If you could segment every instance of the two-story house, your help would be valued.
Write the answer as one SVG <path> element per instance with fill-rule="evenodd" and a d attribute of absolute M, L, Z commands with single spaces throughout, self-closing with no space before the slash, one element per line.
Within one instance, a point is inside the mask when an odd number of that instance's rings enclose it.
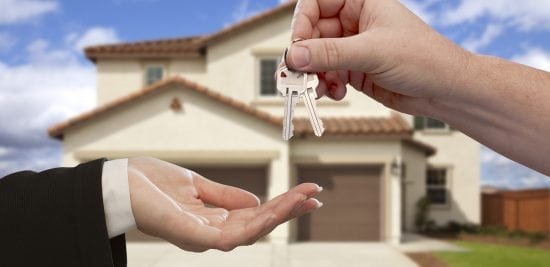
<path fill-rule="evenodd" d="M 287 142 L 281 139 L 283 99 L 278 95 L 273 77 L 283 51 L 289 45 L 290 29 L 294 3 L 287 3 L 209 35 L 88 47 L 85 55 L 97 65 L 97 108 L 52 127 L 49 135 L 62 141 L 64 146 L 64 165 L 71 165 L 101 157 L 115 158 L 148 155 L 172 162 L 196 171 L 214 180 L 248 189 L 264 199 L 272 198 L 300 182 L 313 181 L 326 188 L 319 198 L 326 206 L 312 214 L 278 228 L 269 236 L 270 242 L 319 241 L 380 241 L 398 243 L 403 231 L 414 230 L 415 203 L 426 194 L 432 201 L 431 216 L 439 225 L 451 220 L 462 222 L 479 222 L 479 158 L 480 151 L 478 143 L 440 122 L 425 118 L 416 118 L 394 112 L 352 89 L 344 101 L 318 100 L 317 106 L 326 127 L 325 135 L 320 138 L 314 136 L 303 105 L 297 106 L 294 138 Z"/>

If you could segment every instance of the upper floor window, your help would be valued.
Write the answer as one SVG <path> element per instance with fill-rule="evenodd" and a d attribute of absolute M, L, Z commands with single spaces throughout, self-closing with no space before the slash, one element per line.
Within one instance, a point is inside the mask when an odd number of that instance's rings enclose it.
<path fill-rule="evenodd" d="M 259 65 L 260 69 L 260 78 L 259 76 L 260 84 L 260 96 L 265 97 L 274 96 L 278 96 L 278 91 L 276 87 L 276 82 L 274 78 L 275 73 L 277 70 L 280 60 L 272 58 L 274 59 L 260 59 Z"/>
<path fill-rule="evenodd" d="M 445 168 L 430 168 L 427 170 L 426 183 L 426 189 L 427 189 L 426 193 L 429 200 L 432 205 L 436 205 L 440 206 L 449 204 L 447 187 L 448 179 L 448 170 Z"/>
<path fill-rule="evenodd" d="M 420 117 L 416 116 L 415 118 L 414 116 L 414 129 L 417 130 L 450 130 L 450 126 L 445 123 L 431 118 L 424 117 Z"/>
<path fill-rule="evenodd" d="M 148 65 L 146 66 L 145 77 L 145 81 L 147 86 L 155 83 L 163 79 L 164 75 L 164 66 L 159 64 L 155 64 L 153 65 Z"/>

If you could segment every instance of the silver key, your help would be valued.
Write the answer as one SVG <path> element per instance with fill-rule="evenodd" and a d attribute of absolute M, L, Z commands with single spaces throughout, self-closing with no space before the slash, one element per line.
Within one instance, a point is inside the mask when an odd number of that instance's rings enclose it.
<path fill-rule="evenodd" d="M 294 109 L 300 97 L 304 99 L 311 123 L 316 136 L 321 136 L 324 131 L 323 123 L 319 117 L 316 109 L 315 100 L 317 96 L 315 90 L 319 82 L 316 74 L 311 74 L 291 71 L 285 66 L 279 69 L 277 73 L 277 88 L 281 94 L 285 97 L 285 108 L 283 124 L 283 139 L 288 140 L 292 137 L 294 128 L 292 120 L 293 120 Z"/>
<path fill-rule="evenodd" d="M 298 102 L 300 97 L 298 88 L 303 85 L 303 80 L 301 80 L 293 73 L 289 71 L 286 67 L 283 67 L 278 70 L 277 75 L 277 88 L 284 98 L 285 96 L 285 102 L 283 124 L 283 140 L 288 141 L 293 135 L 294 130 L 293 119 L 293 115 L 295 107 Z"/>
<path fill-rule="evenodd" d="M 309 116 L 310 122 L 314 131 L 315 135 L 319 137 L 323 134 L 324 130 L 324 126 L 322 121 L 319 116 L 316 106 L 316 102 L 317 96 L 316 89 L 319 83 L 318 78 L 316 74 L 311 74 L 307 76 L 311 76 L 315 77 L 307 82 L 307 89 L 302 93 L 302 97 L 304 100 L 305 105 Z"/>
<path fill-rule="evenodd" d="M 287 90 L 286 89 L 285 102 L 285 106 L 283 124 L 283 139 L 286 141 L 293 137 L 294 128 L 293 121 L 294 110 L 299 100 L 299 95 L 297 91 Z"/>

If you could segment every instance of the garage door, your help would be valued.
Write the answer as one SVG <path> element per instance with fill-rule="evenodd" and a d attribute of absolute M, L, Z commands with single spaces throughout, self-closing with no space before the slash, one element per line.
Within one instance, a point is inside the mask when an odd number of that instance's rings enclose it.
<path fill-rule="evenodd" d="M 267 167 L 263 166 L 264 167 L 186 167 L 198 173 L 211 180 L 224 184 L 235 186 L 244 189 L 257 195 L 263 203 L 266 199 L 267 195 Z M 165 242 L 161 240 L 144 234 L 136 230 L 126 233 L 126 238 L 128 241 L 153 242 Z"/>
<path fill-rule="evenodd" d="M 341 166 L 325 166 L 311 167 L 298 167 L 299 182 L 316 182 L 325 189 L 319 196 L 319 200 L 324 203 L 324 207 L 298 220 L 298 240 L 303 241 L 380 241 L 381 226 L 380 222 L 381 216 L 381 186 L 382 166 L 363 166 L 359 167 Z"/>

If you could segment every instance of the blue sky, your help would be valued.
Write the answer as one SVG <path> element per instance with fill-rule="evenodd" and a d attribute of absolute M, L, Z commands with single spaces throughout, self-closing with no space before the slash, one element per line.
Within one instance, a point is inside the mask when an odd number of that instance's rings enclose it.
<path fill-rule="evenodd" d="M 89 109 L 95 105 L 95 67 L 82 56 L 82 47 L 95 44 L 205 34 L 211 33 L 238 21 L 279 4 L 280 0 L 256 0 L 197 1 L 185 0 L 108 0 L 86 1 L 50 0 L 0 0 L 0 124 L 0 176 L 22 169 L 40 170 L 59 165 L 61 157 L 60 143 L 47 137 L 46 128 L 51 125 Z M 491 0 L 403 0 L 402 2 L 444 35 L 468 49 L 480 53 L 498 56 L 550 71 L 550 0 Z M 482 184 L 516 188 L 533 187 L 550 187 L 550 178 L 527 169 L 487 149 L 482 147 Z"/>

